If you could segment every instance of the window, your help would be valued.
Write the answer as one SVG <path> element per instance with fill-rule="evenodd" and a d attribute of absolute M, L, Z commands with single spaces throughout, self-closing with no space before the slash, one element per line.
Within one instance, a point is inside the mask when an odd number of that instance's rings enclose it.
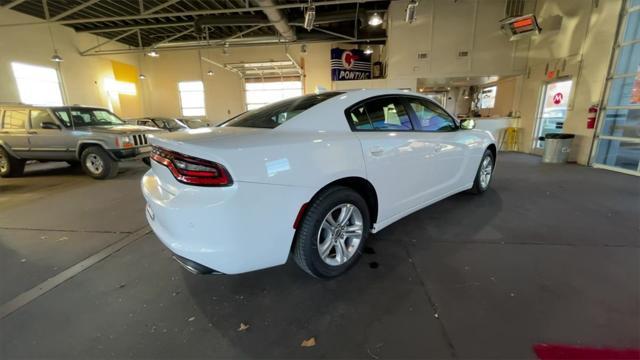
<path fill-rule="evenodd" d="M 185 116 L 205 116 L 205 102 L 204 89 L 202 81 L 190 81 L 186 82 L 180 82 L 178 85 L 180 96 L 182 115 Z"/>
<path fill-rule="evenodd" d="M 245 85 L 245 91 L 247 110 L 253 110 L 261 107 L 265 105 L 286 99 L 303 95 L 302 82 L 298 80 L 294 81 L 255 82 L 250 82 L 248 79 Z"/>
<path fill-rule="evenodd" d="M 490 86 L 492 87 L 487 87 L 481 90 L 480 97 L 479 107 L 482 109 L 487 109 L 494 108 L 497 90 L 497 86 Z"/>
<path fill-rule="evenodd" d="M 123 121 L 113 114 L 106 110 L 86 108 L 72 108 L 70 111 L 74 126 L 78 127 L 87 126 L 102 126 L 121 125 L 125 124 Z M 58 115 L 60 115 L 58 111 Z"/>
<path fill-rule="evenodd" d="M 69 113 L 65 110 L 58 110 L 54 111 L 55 114 L 58 118 L 65 126 L 66 127 L 70 127 L 71 125 L 71 121 L 69 115 Z"/>
<path fill-rule="evenodd" d="M 285 100 L 244 113 L 224 123 L 222 126 L 262 128 L 274 128 L 298 115 L 308 109 L 322 102 L 342 93 L 340 92 L 328 92 L 314 95 L 308 95 L 291 99 Z"/>
<path fill-rule="evenodd" d="M 410 119 L 404 107 L 398 98 L 383 98 L 373 100 L 358 106 L 351 110 L 350 118 L 353 125 L 357 130 L 381 130 L 404 131 L 408 131 L 413 129 Z"/>
<path fill-rule="evenodd" d="M 53 119 L 47 111 L 43 110 L 31 110 L 30 116 L 31 122 L 31 128 L 34 129 L 42 129 L 42 123 L 50 123 L 57 124 L 57 122 L 53 120 Z"/>
<path fill-rule="evenodd" d="M 27 119 L 28 111 L 24 110 L 6 110 L 4 114 L 4 118 L 3 127 L 5 129 L 25 129 L 25 124 Z"/>
<path fill-rule="evenodd" d="M 457 129 L 457 127 L 454 119 L 449 116 L 445 111 L 436 105 L 423 100 L 413 99 L 408 99 L 411 107 L 416 115 L 418 124 L 418 129 L 421 131 L 440 132 L 453 131 Z"/>
<path fill-rule="evenodd" d="M 52 68 L 23 64 L 14 62 L 12 65 L 13 73 L 16 80 L 21 102 L 28 104 L 50 105 L 57 106 L 63 105 L 61 90 L 58 75 L 56 70 Z"/>

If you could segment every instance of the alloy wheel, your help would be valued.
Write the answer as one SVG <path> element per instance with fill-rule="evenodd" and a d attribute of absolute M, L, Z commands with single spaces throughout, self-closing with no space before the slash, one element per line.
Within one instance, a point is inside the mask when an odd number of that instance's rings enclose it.
<path fill-rule="evenodd" d="M 362 214 L 358 208 L 354 205 L 349 203 L 343 203 L 333 208 L 325 217 L 318 232 L 317 239 L 317 248 L 321 259 L 327 264 L 333 266 L 338 266 L 347 262 L 356 252 L 362 239 L 363 231 L 364 227 Z"/>
<path fill-rule="evenodd" d="M 89 154 L 86 158 L 85 162 L 86 168 L 94 174 L 101 174 L 104 168 L 104 164 L 101 158 L 98 156 L 94 154 Z"/>
<path fill-rule="evenodd" d="M 490 156 L 486 156 L 483 160 L 480 170 L 480 185 L 482 189 L 486 189 L 488 186 L 491 179 L 493 167 L 493 163 L 491 158 Z"/>
<path fill-rule="evenodd" d="M 0 173 L 3 173 L 7 171 L 9 165 L 8 160 L 5 155 L 4 152 L 0 151 Z"/>

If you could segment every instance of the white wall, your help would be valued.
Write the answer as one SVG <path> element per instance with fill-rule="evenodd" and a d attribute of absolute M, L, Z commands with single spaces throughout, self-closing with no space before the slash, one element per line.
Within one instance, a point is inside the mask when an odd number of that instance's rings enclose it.
<path fill-rule="evenodd" d="M 408 0 L 393 1 L 389 8 L 388 49 L 388 78 L 397 80 L 435 77 L 439 78 L 447 77 L 497 75 L 504 76 L 521 74 L 525 69 L 528 40 L 512 42 L 500 31 L 498 21 L 504 18 L 505 0 L 460 0 L 456 1 L 426 0 L 419 1 L 417 20 L 412 24 L 405 23 L 405 11 Z M 468 58 L 458 58 L 458 52 L 462 50 L 471 52 Z M 428 53 L 427 60 L 418 60 L 417 53 Z"/>
<path fill-rule="evenodd" d="M 587 110 L 593 104 L 598 104 L 603 95 L 604 87 L 622 1 L 618 0 L 599 1 L 599 7 L 594 9 L 592 0 L 538 0 L 536 14 L 544 25 L 545 20 L 555 15 L 561 15 L 563 19 L 560 29 L 544 31 L 532 40 L 528 58 L 529 62 L 523 81 L 519 107 L 522 116 L 521 123 L 522 129 L 519 148 L 526 152 L 532 151 L 539 99 L 543 85 L 547 82 L 545 70 L 557 70 L 561 77 L 573 78 L 575 91 L 570 102 L 572 106 L 568 112 L 564 127 L 564 132 L 577 134 L 570 160 L 583 164 L 587 164 L 595 131 L 586 128 Z"/>
<path fill-rule="evenodd" d="M 179 97 L 177 85 L 180 81 L 200 80 L 204 81 L 207 119 L 213 123 L 219 123 L 245 110 L 245 101 L 242 80 L 237 74 L 202 61 L 202 73 L 200 69 L 198 50 L 164 51 L 160 50 L 160 58 L 145 58 L 142 67 L 143 72 L 148 76 L 144 86 L 148 88 L 151 95 L 145 102 L 148 115 L 169 116 L 181 116 Z M 289 47 L 288 52 L 299 64 L 305 67 L 304 89 L 306 93 L 314 92 L 318 85 L 331 90 L 330 67 L 330 44 L 308 44 L 306 54 L 301 54 L 299 45 Z M 288 60 L 283 46 L 262 46 L 258 47 L 230 48 L 229 55 L 222 55 L 222 48 L 207 49 L 201 50 L 201 55 L 220 64 L 231 63 Z M 210 68 L 215 73 L 212 77 L 205 75 Z"/>
<path fill-rule="evenodd" d="M 66 103 L 71 104 L 83 104 L 107 107 L 109 103 L 109 97 L 104 86 L 104 78 L 114 78 L 110 60 L 114 60 L 135 65 L 135 58 L 129 55 L 84 57 L 79 54 L 79 49 L 85 49 L 94 45 L 99 41 L 105 41 L 97 37 L 86 34 L 76 34 L 73 29 L 58 25 L 52 25 L 51 29 L 60 55 L 64 58 L 64 62 L 57 64 L 49 60 L 53 51 L 47 26 L 43 25 L 31 26 L 4 27 L 0 29 L 0 94 L 0 102 L 21 102 L 11 66 L 11 62 L 17 62 L 60 69 L 59 73 L 64 84 Z M 0 8 L 0 23 L 33 22 L 39 19 L 10 10 Z M 117 96 L 111 99 L 116 114 L 120 112 L 120 105 Z"/>

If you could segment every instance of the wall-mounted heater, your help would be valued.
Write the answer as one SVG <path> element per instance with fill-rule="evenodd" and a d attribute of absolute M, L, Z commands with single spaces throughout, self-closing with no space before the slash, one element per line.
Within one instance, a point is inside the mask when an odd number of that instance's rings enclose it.
<path fill-rule="evenodd" d="M 508 18 L 504 20 L 500 21 L 502 31 L 510 37 L 509 40 L 514 41 L 523 38 L 533 36 L 539 34 L 542 30 L 539 25 L 536 18 L 533 14 L 521 16 Z"/>

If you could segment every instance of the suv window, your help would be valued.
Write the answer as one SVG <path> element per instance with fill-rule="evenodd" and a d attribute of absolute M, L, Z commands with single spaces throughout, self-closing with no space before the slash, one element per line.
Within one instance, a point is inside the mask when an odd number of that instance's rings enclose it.
<path fill-rule="evenodd" d="M 57 116 L 59 120 L 61 120 L 65 127 L 70 127 L 71 125 L 71 121 L 69 115 L 69 113 L 65 110 L 57 110 L 55 111 L 54 112 L 56 116 Z"/>
<path fill-rule="evenodd" d="M 456 130 L 457 126 L 454 119 L 445 111 L 436 105 L 426 100 L 411 98 L 407 100 L 417 117 L 417 126 L 419 131 L 440 132 L 447 132 Z"/>
<path fill-rule="evenodd" d="M 87 126 L 100 126 L 123 125 L 125 123 L 115 115 L 108 111 L 102 109 L 80 108 L 72 108 L 70 111 L 74 126 L 78 127 Z"/>
<path fill-rule="evenodd" d="M 409 131 L 413 129 L 410 118 L 405 108 L 400 99 L 396 98 L 381 98 L 372 100 L 357 106 L 350 111 L 350 120 L 353 126 L 357 130 L 370 130 Z"/>
<path fill-rule="evenodd" d="M 25 124 L 27 119 L 28 111 L 26 110 L 6 110 L 4 116 L 3 129 L 25 129 Z"/>
<path fill-rule="evenodd" d="M 42 129 L 42 123 L 43 123 L 47 122 L 56 124 L 56 122 L 47 111 L 43 110 L 31 110 L 30 116 L 31 124 L 31 128 L 34 129 Z"/>

